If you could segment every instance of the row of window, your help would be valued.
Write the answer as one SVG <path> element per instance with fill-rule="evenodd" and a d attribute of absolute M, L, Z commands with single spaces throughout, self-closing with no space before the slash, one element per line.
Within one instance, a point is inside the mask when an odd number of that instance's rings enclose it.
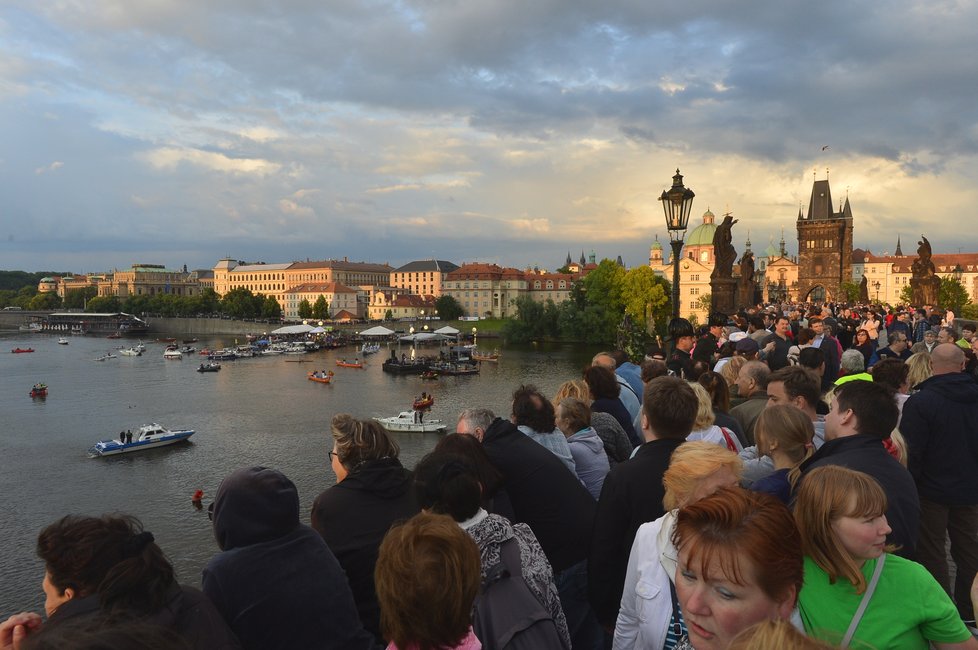
<path fill-rule="evenodd" d="M 834 248 L 834 241 L 830 239 L 824 240 L 809 240 L 805 242 L 806 248 L 810 249 L 821 248 Z"/>

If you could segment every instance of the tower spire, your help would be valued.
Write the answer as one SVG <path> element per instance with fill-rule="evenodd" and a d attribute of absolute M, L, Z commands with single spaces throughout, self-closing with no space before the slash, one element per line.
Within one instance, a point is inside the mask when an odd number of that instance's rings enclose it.
<path fill-rule="evenodd" d="M 784 228 L 782 225 L 781 229 L 780 250 L 780 257 L 786 257 L 786 252 L 784 234 Z"/>
<path fill-rule="evenodd" d="M 902 257 L 903 255 L 901 248 L 901 245 L 900 236 L 898 233 L 898 240 L 895 252 L 895 256 Z"/>

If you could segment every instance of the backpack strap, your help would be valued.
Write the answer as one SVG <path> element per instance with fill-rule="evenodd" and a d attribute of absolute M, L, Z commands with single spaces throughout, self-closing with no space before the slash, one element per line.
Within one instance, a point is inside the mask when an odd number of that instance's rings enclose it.
<path fill-rule="evenodd" d="M 727 449 L 734 452 L 738 452 L 737 447 L 732 438 L 730 434 L 726 428 L 721 426 L 720 428 L 726 443 Z"/>
<path fill-rule="evenodd" d="M 839 647 L 843 649 L 848 648 L 858 626 L 868 606 L 880 578 L 886 558 L 885 551 L 878 559 L 874 572 L 861 601 L 851 620 L 850 624 L 842 641 Z"/>

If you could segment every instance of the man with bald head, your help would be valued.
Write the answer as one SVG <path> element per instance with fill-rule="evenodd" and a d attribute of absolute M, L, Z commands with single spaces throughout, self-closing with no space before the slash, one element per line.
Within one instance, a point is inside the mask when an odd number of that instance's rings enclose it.
<path fill-rule="evenodd" d="M 908 443 L 908 467 L 917 485 L 921 507 L 917 559 L 953 597 L 963 620 L 974 620 L 969 590 L 978 569 L 978 384 L 964 372 L 965 354 L 955 343 L 942 343 L 934 347 L 931 353 L 933 376 L 917 385 L 918 391 L 909 397 L 905 403 L 900 427 Z M 956 565 L 955 585 L 951 592 L 945 548 L 945 534 L 951 538 L 950 554 Z"/>

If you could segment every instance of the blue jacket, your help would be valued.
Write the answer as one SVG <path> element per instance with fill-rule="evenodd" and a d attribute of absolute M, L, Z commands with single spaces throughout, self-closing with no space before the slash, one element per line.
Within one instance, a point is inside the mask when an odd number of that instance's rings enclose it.
<path fill-rule="evenodd" d="M 973 379 L 963 372 L 932 376 L 918 385 L 918 391 L 910 396 L 904 404 L 900 428 L 907 440 L 909 468 L 922 498 L 945 505 L 978 505 L 978 386 Z"/>
<path fill-rule="evenodd" d="M 566 439 L 575 463 L 575 472 L 584 486 L 596 501 L 599 496 L 606 476 L 610 469 L 610 464 L 601 439 L 592 427 L 586 427 Z"/>

